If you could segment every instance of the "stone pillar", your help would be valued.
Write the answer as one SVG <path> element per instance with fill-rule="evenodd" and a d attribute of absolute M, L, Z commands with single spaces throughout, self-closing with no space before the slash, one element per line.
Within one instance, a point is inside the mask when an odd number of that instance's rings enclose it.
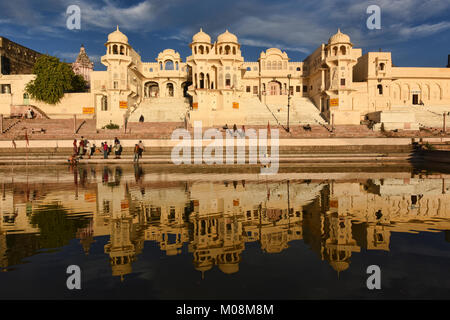
<path fill-rule="evenodd" d="M 77 119 L 76 121 L 76 116 L 74 113 L 73 120 L 74 120 L 73 123 L 73 131 L 75 135 L 76 132 L 76 125 Z"/>

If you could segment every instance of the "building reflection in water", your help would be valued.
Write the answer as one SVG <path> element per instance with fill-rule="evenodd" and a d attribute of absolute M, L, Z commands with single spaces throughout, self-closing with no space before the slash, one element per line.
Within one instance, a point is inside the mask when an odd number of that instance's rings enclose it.
<path fill-rule="evenodd" d="M 142 167 L 137 165 L 129 172 L 119 167 L 111 167 L 83 169 L 75 168 L 73 172 L 59 173 L 57 177 L 22 177 L 4 177 L 2 183 L 0 235 L 0 265 L 3 270 L 10 270 L 9 266 L 22 263 L 25 257 L 33 255 L 43 247 L 41 226 L 32 224 L 32 217 L 45 205 L 59 206 L 66 213 L 67 219 L 83 218 L 86 222 L 73 231 L 71 237 L 79 239 L 83 252 L 87 254 L 98 236 L 110 236 L 103 252 L 108 256 L 113 276 L 118 276 L 123 280 L 125 275 L 132 273 L 132 266 L 142 252 L 145 240 L 157 243 L 167 256 L 179 255 L 185 246 L 192 256 L 193 266 L 204 277 L 207 272 L 216 267 L 226 274 L 238 273 L 245 245 L 255 241 L 266 254 L 276 254 L 288 249 L 293 241 L 302 240 L 322 260 L 326 261 L 338 274 L 350 268 L 352 255 L 364 249 L 388 251 L 391 232 L 445 232 L 448 242 L 450 226 L 450 178 L 428 177 L 350 180 L 341 179 L 285 180 L 255 178 L 251 180 L 194 180 L 166 179 L 153 175 L 148 180 Z"/>

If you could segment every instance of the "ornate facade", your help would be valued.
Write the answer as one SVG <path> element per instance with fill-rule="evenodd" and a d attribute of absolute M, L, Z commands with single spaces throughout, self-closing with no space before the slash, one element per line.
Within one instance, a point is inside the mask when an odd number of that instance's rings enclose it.
<path fill-rule="evenodd" d="M 108 36 L 105 55 L 101 56 L 101 62 L 107 67 L 106 71 L 91 71 L 91 64 L 82 47 L 74 69 L 90 80 L 90 93 L 66 93 L 59 105 L 50 105 L 29 99 L 24 91 L 25 85 L 35 77 L 28 74 L 0 75 L 0 113 L 7 116 L 11 113 L 11 108 L 17 105 L 33 105 L 58 118 L 95 118 L 99 129 L 111 122 L 123 126 L 128 122 L 185 122 L 202 121 L 204 127 L 230 125 L 261 125 L 285 123 L 289 110 L 290 124 L 359 124 L 364 120 L 386 125 L 391 124 L 393 128 L 417 130 L 419 126 L 434 127 L 442 125 L 442 114 L 450 112 L 450 68 L 422 68 L 394 67 L 391 52 L 370 52 L 363 54 L 362 49 L 354 47 L 349 36 L 339 31 L 302 61 L 291 61 L 286 52 L 276 48 L 270 48 L 260 54 L 258 61 L 252 62 L 245 61 L 238 38 L 227 30 L 214 41 L 202 30 L 194 35 L 190 44 L 191 54 L 184 60 L 174 49 L 166 49 L 159 53 L 153 62 L 143 62 L 140 56 L 129 43 L 127 37 L 118 28 Z"/>
<path fill-rule="evenodd" d="M 93 70 L 94 68 L 94 64 L 89 58 L 87 54 L 83 45 L 81 45 L 79 54 L 78 55 L 76 61 L 72 64 L 72 68 L 75 74 L 81 75 L 88 84 L 90 83 L 90 74 Z"/>
<path fill-rule="evenodd" d="M 111 122 L 122 124 L 125 117 L 129 121 L 136 121 L 142 117 L 146 121 L 163 121 L 200 120 L 211 126 L 227 123 L 246 124 L 264 124 L 284 119 L 289 104 L 293 123 L 332 121 L 337 124 L 358 124 L 370 113 L 395 110 L 415 105 L 435 106 L 450 105 L 450 68 L 401 68 L 393 66 L 391 52 L 369 52 L 363 55 L 362 49 L 354 48 L 349 36 L 339 30 L 326 44 L 322 44 L 302 62 L 291 61 L 287 54 L 279 49 L 271 48 L 261 53 L 257 62 L 248 62 L 244 60 L 238 38 L 227 30 L 212 43 L 211 37 L 202 30 L 193 36 L 190 46 L 192 53 L 184 63 L 178 53 L 171 49 L 160 52 L 154 63 L 142 62 L 140 57 L 128 43 L 128 39 L 118 28 L 108 36 L 106 53 L 101 62 L 107 66 L 107 72 L 93 72 L 93 90 L 98 118 L 102 125 Z"/>

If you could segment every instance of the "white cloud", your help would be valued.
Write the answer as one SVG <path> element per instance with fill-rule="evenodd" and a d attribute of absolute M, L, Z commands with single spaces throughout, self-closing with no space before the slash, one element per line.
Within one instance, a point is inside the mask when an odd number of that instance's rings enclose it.
<path fill-rule="evenodd" d="M 283 45 L 259 40 L 250 39 L 244 38 L 240 38 L 239 41 L 242 45 L 267 48 L 278 48 L 283 51 L 286 51 L 284 50 L 299 52 L 307 54 L 311 53 L 311 50 L 307 48 L 299 47 L 287 47 Z"/>
<path fill-rule="evenodd" d="M 128 7 L 120 7 L 110 1 L 105 1 L 102 5 L 97 5 L 87 1 L 82 1 L 79 5 L 81 9 L 81 16 L 82 28 L 90 28 L 95 27 L 105 29 L 110 29 L 117 24 L 128 30 L 142 30 L 142 28 L 154 18 L 154 12 L 153 7 L 150 3 L 150 1 L 143 1 L 135 5 Z"/>
<path fill-rule="evenodd" d="M 441 23 L 431 24 L 420 24 L 422 25 L 407 27 L 409 26 L 400 26 L 398 32 L 401 36 L 406 38 L 417 37 L 421 37 L 430 36 L 430 35 L 450 29 L 450 22 L 439 22 Z"/>

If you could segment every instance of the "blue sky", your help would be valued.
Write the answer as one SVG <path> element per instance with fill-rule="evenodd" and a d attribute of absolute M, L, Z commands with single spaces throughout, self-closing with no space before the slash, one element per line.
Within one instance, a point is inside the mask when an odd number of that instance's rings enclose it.
<path fill-rule="evenodd" d="M 105 70 L 99 59 L 104 54 L 107 35 L 114 30 L 117 24 L 128 37 L 133 48 L 141 54 L 143 61 L 153 62 L 159 52 L 166 48 L 172 48 L 179 52 L 184 60 L 190 54 L 189 43 L 200 27 L 214 39 L 226 29 L 236 34 L 242 46 L 242 53 L 247 61 L 256 61 L 261 51 L 271 47 L 277 47 L 287 52 L 292 61 L 302 61 L 322 43 L 326 43 L 339 26 L 342 32 L 349 34 L 355 47 L 362 48 L 363 52 L 383 50 L 393 52 L 393 63 L 397 66 L 419 66 L 444 67 L 447 63 L 447 56 L 450 52 L 450 0 L 380 0 L 376 1 L 308 0 L 277 1 L 255 0 L 136 0 L 130 1 L 108 0 L 39 0 L 0 1 L 0 35 L 40 52 L 54 55 L 68 62 L 74 61 L 81 43 L 85 45 L 88 55 L 95 61 L 95 70 Z M 75 4 L 81 8 L 81 30 L 69 30 L 66 26 L 66 8 Z M 381 9 L 381 30 L 369 30 L 366 26 L 366 21 L 369 16 L 366 12 L 367 6 L 377 4 Z"/>

